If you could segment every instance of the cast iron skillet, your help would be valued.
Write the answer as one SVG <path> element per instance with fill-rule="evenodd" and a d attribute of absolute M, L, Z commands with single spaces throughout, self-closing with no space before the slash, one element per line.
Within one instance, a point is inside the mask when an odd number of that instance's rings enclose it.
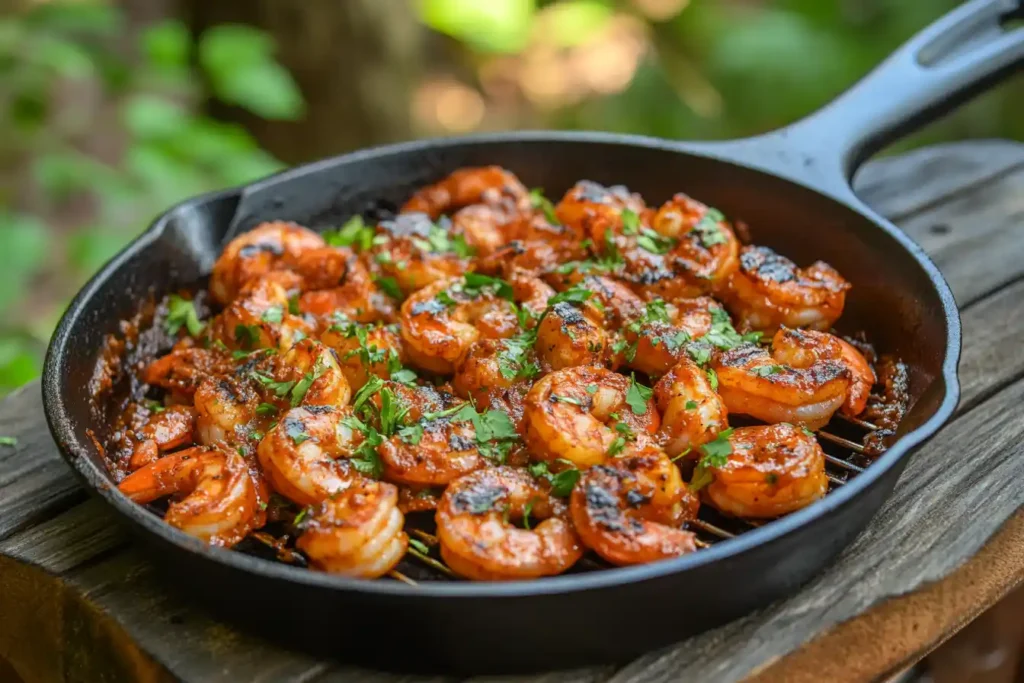
<path fill-rule="evenodd" d="M 1024 57 L 1024 28 L 1005 29 L 1001 21 L 1024 14 L 1019 2 L 976 0 L 963 5 L 915 37 L 875 71 L 820 112 L 781 131 L 752 139 L 720 143 L 688 143 L 601 133 L 524 132 L 416 142 L 360 151 L 298 168 L 241 188 L 199 197 L 172 208 L 100 271 L 75 298 L 53 337 L 45 365 L 43 387 L 47 420 L 64 456 L 84 481 L 140 533 L 179 588 L 228 616 L 293 644 L 386 668 L 479 672 L 546 669 L 624 660 L 737 617 L 797 589 L 851 541 L 885 500 L 912 453 L 950 416 L 958 400 L 959 318 L 947 284 L 919 247 L 853 195 L 849 180 L 857 165 L 872 152 L 1018 66 Z M 701 552 L 656 564 L 515 583 L 430 582 L 414 588 L 395 581 L 356 581 L 288 566 L 198 543 L 119 494 L 85 430 L 104 431 L 104 406 L 91 406 L 87 386 L 101 342 L 152 293 L 162 294 L 207 275 L 229 231 L 246 230 L 265 220 L 283 218 L 315 227 L 334 225 L 356 212 L 372 216 L 398 206 L 414 189 L 464 165 L 501 164 L 554 197 L 583 177 L 607 184 L 624 183 L 655 204 L 682 190 L 752 225 L 755 239 L 805 264 L 820 258 L 834 265 L 854 286 L 841 322 L 844 331 L 864 330 L 881 351 L 895 353 L 911 365 L 913 403 L 890 450 L 852 482 L 805 509 Z"/>

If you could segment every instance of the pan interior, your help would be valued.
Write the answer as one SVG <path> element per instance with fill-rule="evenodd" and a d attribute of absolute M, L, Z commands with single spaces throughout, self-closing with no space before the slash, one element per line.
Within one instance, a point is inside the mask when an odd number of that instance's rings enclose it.
<path fill-rule="evenodd" d="M 497 139 L 420 143 L 357 153 L 289 171 L 246 188 L 200 198 L 174 208 L 112 262 L 87 286 L 62 323 L 65 333 L 50 369 L 59 379 L 62 419 L 78 445 L 70 450 L 91 459 L 100 471 L 105 469 L 86 432 L 91 428 L 103 440 L 104 424 L 127 390 L 124 382 L 99 405 L 91 399 L 89 386 L 99 350 L 107 334 L 117 333 L 120 320 L 133 316 L 146 299 L 191 286 L 200 286 L 221 249 L 224 236 L 234 221 L 244 230 L 266 220 L 291 220 L 316 229 L 337 226 L 356 212 L 373 217 L 393 212 L 415 189 L 463 166 L 499 164 L 516 173 L 529 187 L 540 187 L 554 200 L 580 178 L 608 185 L 624 184 L 655 206 L 681 191 L 722 210 L 730 219 L 748 223 L 753 241 L 773 248 L 805 266 L 820 258 L 837 268 L 853 285 L 839 328 L 844 334 L 864 331 L 880 352 L 895 354 L 910 365 L 912 406 L 899 431 L 909 432 L 934 415 L 945 396 L 942 374 L 949 332 L 943 301 L 928 273 L 900 241 L 856 210 L 802 186 L 745 167 L 680 151 L 672 145 L 655 141 L 511 136 Z"/>

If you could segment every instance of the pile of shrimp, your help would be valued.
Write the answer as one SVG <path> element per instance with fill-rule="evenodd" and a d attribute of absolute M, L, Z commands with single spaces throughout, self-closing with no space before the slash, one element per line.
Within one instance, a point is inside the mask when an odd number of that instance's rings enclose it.
<path fill-rule="evenodd" d="M 561 574 L 590 551 L 614 566 L 647 563 L 694 552 L 700 544 L 688 524 L 703 506 L 743 519 L 771 519 L 803 508 L 827 494 L 825 456 L 813 433 L 839 412 L 852 417 L 864 412 L 876 373 L 858 348 L 832 332 L 851 285 L 823 261 L 803 267 L 763 246 L 743 245 L 724 214 L 681 193 L 656 208 L 625 188 L 580 181 L 555 204 L 500 167 L 463 168 L 415 194 L 394 217 L 372 225 L 357 215 L 339 229 L 321 233 L 287 222 L 264 223 L 231 241 L 216 262 L 205 295 L 167 297 L 158 318 L 175 342 L 169 352 L 137 370 L 146 398 L 128 405 L 111 451 L 120 491 L 141 505 L 168 498 L 164 521 L 209 544 L 230 547 L 285 519 L 290 551 L 318 570 L 367 579 L 389 574 L 406 554 L 437 553 L 452 573 L 473 580 L 516 580 Z M 406 516 L 433 517 L 432 548 L 408 533 Z M 732 416 L 745 416 L 743 426 L 730 427 Z"/>

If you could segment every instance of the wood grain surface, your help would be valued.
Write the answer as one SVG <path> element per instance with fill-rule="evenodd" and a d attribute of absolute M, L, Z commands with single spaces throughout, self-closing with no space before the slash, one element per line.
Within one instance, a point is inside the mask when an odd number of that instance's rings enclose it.
<path fill-rule="evenodd" d="M 961 306 L 964 324 L 963 397 L 956 418 L 914 457 L 883 510 L 840 558 L 801 592 L 742 619 L 619 668 L 604 667 L 518 679 L 536 681 L 731 681 L 747 677 L 767 681 L 865 680 L 881 676 L 921 656 L 1024 579 L 1024 422 L 1024 146 L 999 140 L 938 146 L 870 163 L 856 178 L 860 194 L 879 211 L 890 216 L 931 254 L 948 279 Z M 386 682 L 435 680 L 359 670 L 290 652 L 217 621 L 157 581 L 150 561 L 135 548 L 110 511 L 87 497 L 56 452 L 43 419 L 37 383 L 11 394 L 0 406 L 0 434 L 18 438 L 16 447 L 0 450 L 0 680 L 17 675 L 24 681 L 283 681 L 289 683 L 353 680 Z"/>

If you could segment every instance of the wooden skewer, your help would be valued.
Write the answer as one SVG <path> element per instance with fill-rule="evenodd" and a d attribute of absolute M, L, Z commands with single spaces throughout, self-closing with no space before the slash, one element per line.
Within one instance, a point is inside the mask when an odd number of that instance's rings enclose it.
<path fill-rule="evenodd" d="M 831 442 L 850 449 L 861 454 L 866 454 L 867 452 L 863 446 L 847 439 L 823 431 L 819 431 L 815 434 Z"/>
<path fill-rule="evenodd" d="M 439 543 L 439 539 L 435 536 L 425 531 L 418 529 L 410 529 L 408 531 L 409 535 L 415 536 L 429 545 L 436 545 Z"/>
<path fill-rule="evenodd" d="M 721 538 L 733 538 L 735 535 L 720 528 L 712 524 L 699 519 L 687 520 L 687 523 L 707 532 L 715 535 Z"/>
<path fill-rule="evenodd" d="M 839 458 L 830 455 L 826 453 L 825 456 L 825 460 L 830 463 L 844 469 L 858 473 L 864 472 L 863 468 L 859 467 Z"/>
<path fill-rule="evenodd" d="M 412 586 L 418 586 L 419 584 L 415 581 L 397 570 L 392 570 L 387 574 L 392 578 Z"/>
<path fill-rule="evenodd" d="M 838 478 L 833 475 L 826 473 L 828 480 L 832 483 L 838 486 L 845 485 L 846 481 Z"/>
<path fill-rule="evenodd" d="M 836 416 L 850 423 L 869 431 L 878 431 L 880 428 L 876 425 L 867 421 L 854 417 L 846 415 L 837 411 Z"/>
<path fill-rule="evenodd" d="M 442 573 L 451 578 L 461 578 L 449 568 L 441 562 L 424 554 L 412 547 L 408 547 L 407 553 L 428 566 Z"/>

